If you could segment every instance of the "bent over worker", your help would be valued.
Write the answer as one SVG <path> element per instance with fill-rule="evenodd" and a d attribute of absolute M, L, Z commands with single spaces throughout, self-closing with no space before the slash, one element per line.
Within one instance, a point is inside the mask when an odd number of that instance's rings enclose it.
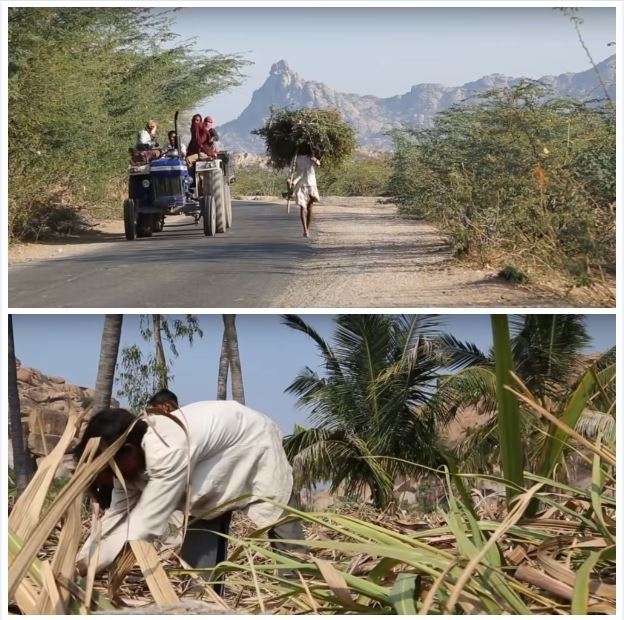
<path fill-rule="evenodd" d="M 134 426 L 114 459 L 125 480 L 127 492 L 118 480 L 114 479 L 111 502 L 101 519 L 97 571 L 102 571 L 113 562 L 128 540 L 152 540 L 164 534 L 174 510 L 184 510 L 188 502 L 191 517 L 180 554 L 183 560 L 193 568 L 211 568 L 226 558 L 227 540 L 217 533 L 228 534 L 232 509 L 242 509 L 259 528 L 269 526 L 283 516 L 282 508 L 258 498 L 270 498 L 286 505 L 291 499 L 293 481 L 292 470 L 282 446 L 281 431 L 270 418 L 235 401 L 204 401 L 177 408 L 166 415 L 149 415 L 150 425 L 123 409 L 107 408 L 92 417 L 74 454 L 79 458 L 91 437 L 100 437 L 100 450 L 104 449 L 125 433 L 134 421 Z M 295 521 L 276 526 L 269 531 L 269 537 L 276 539 L 304 539 L 301 522 Z M 93 531 L 77 557 L 82 571 L 98 547 L 98 538 Z M 283 551 L 307 553 L 306 547 L 298 544 L 276 543 Z M 111 472 L 104 471 L 103 478 L 110 478 Z M 220 583 L 215 589 L 220 594 L 223 589 Z"/>

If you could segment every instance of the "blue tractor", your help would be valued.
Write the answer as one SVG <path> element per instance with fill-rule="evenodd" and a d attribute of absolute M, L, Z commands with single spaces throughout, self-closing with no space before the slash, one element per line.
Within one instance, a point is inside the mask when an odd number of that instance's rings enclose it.
<path fill-rule="evenodd" d="M 132 149 L 132 158 L 129 170 L 128 197 L 123 204 L 125 236 L 129 241 L 139 237 L 148 237 L 163 230 L 167 216 L 191 216 L 196 224 L 202 219 L 205 236 L 213 236 L 217 233 L 224 233 L 232 224 L 230 185 L 234 179 L 230 165 L 230 158 L 227 152 L 221 152 L 217 159 L 199 159 L 189 168 L 185 159 L 179 155 L 179 149 L 139 151 Z"/>

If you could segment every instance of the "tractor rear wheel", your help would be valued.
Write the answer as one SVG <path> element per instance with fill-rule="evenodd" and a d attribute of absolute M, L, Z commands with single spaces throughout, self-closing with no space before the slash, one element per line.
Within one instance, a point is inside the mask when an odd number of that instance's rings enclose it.
<path fill-rule="evenodd" d="M 126 199 L 123 204 L 124 216 L 124 227 L 125 235 L 127 240 L 134 240 L 136 235 L 136 227 L 135 216 L 136 218 L 134 199 Z"/>
<path fill-rule="evenodd" d="M 213 197 L 208 194 L 204 194 L 202 201 L 202 215 L 204 232 L 205 236 L 214 236 L 216 229 L 216 217 L 214 201 Z"/>
<path fill-rule="evenodd" d="M 224 185 L 224 179 L 222 171 L 219 167 L 210 170 L 206 177 L 208 187 L 204 187 L 204 190 L 214 198 L 216 222 L 216 233 L 224 233 L 226 230 L 226 211 Z"/>
<path fill-rule="evenodd" d="M 224 188 L 226 208 L 226 227 L 229 229 L 232 225 L 232 209 L 231 196 L 231 192 L 229 184 L 225 183 Z"/>

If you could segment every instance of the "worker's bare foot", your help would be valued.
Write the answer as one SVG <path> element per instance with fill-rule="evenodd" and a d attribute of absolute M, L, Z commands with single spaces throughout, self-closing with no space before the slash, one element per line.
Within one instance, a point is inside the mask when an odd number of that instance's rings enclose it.
<path fill-rule="evenodd" d="M 305 238 L 309 237 L 309 233 L 306 229 L 306 231 L 304 231 L 303 236 Z"/>

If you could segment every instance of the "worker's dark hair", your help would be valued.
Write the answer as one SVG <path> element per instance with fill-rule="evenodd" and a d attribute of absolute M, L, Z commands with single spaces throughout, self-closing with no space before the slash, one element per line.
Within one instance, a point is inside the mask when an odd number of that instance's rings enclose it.
<path fill-rule="evenodd" d="M 137 420 L 136 416 L 124 409 L 120 408 L 107 408 L 93 415 L 87 424 L 81 439 L 72 452 L 78 461 L 83 453 L 89 440 L 93 438 L 100 437 L 102 441 L 111 444 L 124 434 L 130 425 L 136 421 L 125 442 L 139 447 L 147 428 L 147 423 L 143 420 Z"/>
<path fill-rule="evenodd" d="M 156 406 L 165 404 L 169 403 L 175 405 L 176 408 L 179 407 L 178 399 L 176 394 L 171 391 L 167 389 L 162 389 L 157 392 L 148 400 L 147 405 L 152 406 Z"/>
<path fill-rule="evenodd" d="M 313 152 L 311 147 L 309 143 L 305 143 L 298 146 L 298 152 L 300 155 L 304 155 L 313 156 Z"/>
<path fill-rule="evenodd" d="M 170 130 L 167 135 L 170 140 L 172 134 L 176 134 L 176 131 L 174 130 Z"/>
<path fill-rule="evenodd" d="M 80 459 L 90 439 L 98 437 L 109 445 L 125 433 L 129 426 L 136 421 L 125 442 L 139 446 L 147 429 L 147 423 L 143 420 L 137 420 L 135 416 L 125 409 L 117 408 L 107 408 L 93 415 L 89 421 L 79 443 L 72 451 L 76 461 Z M 89 487 L 90 494 L 103 509 L 110 507 L 112 497 L 113 487 L 95 480 Z"/>

